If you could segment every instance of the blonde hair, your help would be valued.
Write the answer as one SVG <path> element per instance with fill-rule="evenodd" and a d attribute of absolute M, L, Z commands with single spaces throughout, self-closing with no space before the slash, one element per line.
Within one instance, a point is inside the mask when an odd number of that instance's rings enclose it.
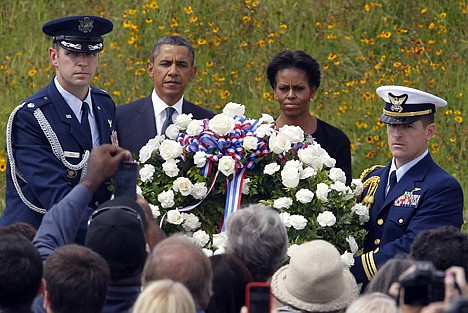
<path fill-rule="evenodd" d="M 398 313 L 398 309 L 394 299 L 387 295 L 379 292 L 375 292 L 360 296 L 352 303 L 348 307 L 345 312 L 348 313 Z"/>
<path fill-rule="evenodd" d="M 164 279 L 162 280 L 154 281 L 148 284 L 137 298 L 133 308 L 132 313 L 196 313 L 194 301 L 188 289 L 182 284 L 178 282 L 175 282 L 169 279 Z"/>

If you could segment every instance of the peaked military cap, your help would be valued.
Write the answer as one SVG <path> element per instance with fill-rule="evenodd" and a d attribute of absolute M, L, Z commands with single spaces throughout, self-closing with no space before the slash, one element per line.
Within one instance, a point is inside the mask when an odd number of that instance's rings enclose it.
<path fill-rule="evenodd" d="M 391 124 L 410 124 L 418 120 L 427 115 L 434 114 L 436 110 L 436 107 L 445 106 L 447 105 L 447 101 L 429 93 L 412 88 L 401 86 L 382 86 L 377 88 L 376 92 L 386 103 L 386 104 L 383 110 L 383 114 L 380 119 L 382 123 Z"/>
<path fill-rule="evenodd" d="M 52 37 L 54 42 L 58 43 L 65 49 L 70 51 L 88 53 L 93 53 L 102 51 L 104 47 L 102 35 L 112 32 L 113 24 L 110 20 L 96 16 L 70 16 L 57 19 L 48 22 L 43 25 L 42 29 L 44 33 Z"/>

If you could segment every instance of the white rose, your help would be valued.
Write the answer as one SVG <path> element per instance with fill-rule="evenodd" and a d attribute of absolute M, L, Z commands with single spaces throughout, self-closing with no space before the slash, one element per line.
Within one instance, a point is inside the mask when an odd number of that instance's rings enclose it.
<path fill-rule="evenodd" d="M 245 107 L 244 105 L 232 102 L 230 102 L 226 104 L 226 105 L 223 109 L 223 114 L 233 118 L 236 116 L 241 117 L 243 117 L 245 112 Z"/>
<path fill-rule="evenodd" d="M 177 176 L 179 172 L 179 168 L 177 166 L 177 162 L 178 164 L 179 160 L 169 159 L 162 164 L 162 168 L 166 175 L 170 177 L 175 177 Z"/>
<path fill-rule="evenodd" d="M 224 254 L 225 252 L 225 247 L 223 247 L 225 246 L 221 247 L 217 249 L 213 252 L 213 255 L 217 255 Z"/>
<path fill-rule="evenodd" d="M 235 160 L 230 156 L 224 156 L 219 160 L 218 165 L 218 167 L 221 172 L 227 177 L 230 175 L 235 173 Z"/>
<path fill-rule="evenodd" d="M 247 195 L 249 195 L 250 189 L 250 180 L 251 182 L 250 178 L 244 178 L 242 186 L 242 194 Z"/>
<path fill-rule="evenodd" d="M 289 219 L 290 215 L 288 212 L 283 212 L 279 214 L 279 216 L 284 225 L 289 228 L 290 226 L 291 228 L 291 224 Z"/>
<path fill-rule="evenodd" d="M 314 196 L 314 194 L 311 190 L 307 189 L 300 189 L 296 194 L 296 199 L 300 202 L 304 204 L 306 203 L 310 203 L 312 200 Z"/>
<path fill-rule="evenodd" d="M 194 155 L 193 157 L 194 163 L 196 166 L 200 168 L 205 166 L 207 159 L 207 154 L 203 151 L 197 151 Z"/>
<path fill-rule="evenodd" d="M 328 211 L 324 211 L 317 216 L 317 221 L 319 224 L 319 225 L 323 227 L 332 226 L 336 223 L 336 218 L 332 212 Z"/>
<path fill-rule="evenodd" d="M 279 198 L 275 200 L 274 199 L 273 207 L 277 209 L 281 209 L 285 208 L 286 209 L 290 207 L 293 203 L 293 201 L 291 198 L 285 197 L 281 197 L 283 198 Z"/>
<path fill-rule="evenodd" d="M 150 146 L 157 150 L 158 149 L 159 149 L 161 142 L 165 140 L 165 137 L 160 135 L 156 135 L 156 136 L 148 141 L 146 145 L 149 146 Z"/>
<path fill-rule="evenodd" d="M 317 186 L 316 195 L 317 198 L 323 202 L 327 202 L 328 200 L 329 187 L 327 184 L 323 183 L 319 183 Z"/>
<path fill-rule="evenodd" d="M 329 177 L 333 182 L 337 182 L 338 181 L 344 183 L 346 183 L 346 177 L 345 173 L 342 169 L 338 168 L 331 168 L 329 173 Z"/>
<path fill-rule="evenodd" d="M 266 165 L 265 166 L 263 172 L 263 173 L 268 175 L 272 175 L 278 171 L 280 170 L 280 165 L 275 162 L 271 163 L 270 163 Z"/>
<path fill-rule="evenodd" d="M 364 189 L 363 182 L 359 179 L 352 179 L 351 185 L 354 189 L 354 195 L 357 196 L 361 195 Z"/>
<path fill-rule="evenodd" d="M 287 254 L 290 258 L 296 249 L 297 249 L 298 245 L 296 244 L 292 244 L 294 245 L 289 246 L 287 252 Z"/>
<path fill-rule="evenodd" d="M 204 124 L 202 120 L 192 120 L 187 126 L 186 134 L 193 136 L 199 135 L 202 132 L 204 128 Z"/>
<path fill-rule="evenodd" d="M 161 157 L 165 160 L 174 159 L 178 157 L 182 154 L 183 150 L 182 146 L 177 142 L 175 141 L 166 139 L 161 143 L 160 148 L 160 153 Z"/>
<path fill-rule="evenodd" d="M 297 160 L 290 160 L 285 163 L 284 168 L 294 168 L 298 170 L 302 170 L 303 164 L 301 161 Z"/>
<path fill-rule="evenodd" d="M 213 251 L 210 249 L 206 248 L 202 248 L 202 250 L 207 257 L 211 257 L 213 255 Z"/>
<path fill-rule="evenodd" d="M 203 247 L 208 243 L 210 238 L 208 234 L 203 230 L 199 230 L 195 232 L 194 232 L 192 236 L 194 241 L 198 246 Z M 209 251 L 212 253 L 210 249 Z"/>
<path fill-rule="evenodd" d="M 156 205 L 152 205 L 154 204 L 149 203 L 149 206 L 151 210 L 152 216 L 155 218 L 159 217 L 161 215 L 159 207 Z"/>
<path fill-rule="evenodd" d="M 281 172 L 282 183 L 285 187 L 290 188 L 294 188 L 298 186 L 300 178 L 300 173 L 298 169 L 293 167 L 289 167 L 291 168 L 284 168 Z"/>
<path fill-rule="evenodd" d="M 167 221 L 172 224 L 177 225 L 178 225 L 182 224 L 184 220 L 183 215 L 183 214 L 179 212 L 180 211 L 176 209 L 174 210 L 169 210 L 167 213 Z"/>
<path fill-rule="evenodd" d="M 307 224 L 307 220 L 304 216 L 295 214 L 290 216 L 289 220 L 292 227 L 297 230 L 301 230 L 304 229 Z"/>
<path fill-rule="evenodd" d="M 235 124 L 235 120 L 233 118 L 223 114 L 218 114 L 213 117 L 209 122 L 209 128 L 218 135 L 220 136 L 224 136 L 231 132 L 234 128 Z"/>
<path fill-rule="evenodd" d="M 149 164 L 145 164 L 139 171 L 140 179 L 141 177 L 142 182 L 147 182 L 151 180 L 155 172 L 155 169 L 153 165 Z"/>
<path fill-rule="evenodd" d="M 165 134 L 169 139 L 174 140 L 176 139 L 179 134 L 180 131 L 179 130 L 175 124 L 172 124 L 168 126 L 165 132 Z"/>
<path fill-rule="evenodd" d="M 350 249 L 353 255 L 356 254 L 356 253 L 359 249 L 358 245 L 354 237 L 350 236 L 349 235 L 346 239 L 350 247 Z"/>
<path fill-rule="evenodd" d="M 162 192 L 157 196 L 158 200 L 163 208 L 170 208 L 174 206 L 175 205 L 174 198 L 174 194 L 173 190 L 167 190 L 169 191 Z"/>
<path fill-rule="evenodd" d="M 183 196 L 187 196 L 191 194 L 192 190 L 193 187 L 191 182 L 188 178 L 182 177 L 178 177 L 173 183 L 173 190 L 176 192 L 180 192 Z"/>
<path fill-rule="evenodd" d="M 338 192 L 343 196 L 348 194 L 348 192 L 352 194 L 350 188 L 344 184 L 344 183 L 340 181 L 335 181 L 330 187 L 330 189 L 336 190 Z"/>
<path fill-rule="evenodd" d="M 217 234 L 213 234 L 213 242 L 212 246 L 216 248 L 220 248 L 224 247 L 225 244 L 227 239 L 227 236 L 225 232 L 224 232 Z"/>
<path fill-rule="evenodd" d="M 257 148 L 258 144 L 258 140 L 256 137 L 252 136 L 248 136 L 244 137 L 242 145 L 244 149 L 250 151 L 248 150 L 253 150 Z"/>
<path fill-rule="evenodd" d="M 283 135 L 279 134 L 275 135 L 273 133 L 269 139 L 269 144 L 270 150 L 277 154 L 287 151 L 291 148 L 291 143 L 287 137 Z"/>
<path fill-rule="evenodd" d="M 199 200 L 204 198 L 208 190 L 205 183 L 203 182 L 199 182 L 201 183 L 195 183 L 193 186 L 191 194 L 195 199 Z"/>
<path fill-rule="evenodd" d="M 354 258 L 352 253 L 346 251 L 340 256 L 342 263 L 343 261 L 343 265 L 349 268 L 354 265 Z"/>
<path fill-rule="evenodd" d="M 153 146 L 147 145 L 146 145 L 142 147 L 139 152 L 139 161 L 140 163 L 144 163 L 151 158 L 153 151 L 155 150 Z"/>
<path fill-rule="evenodd" d="M 179 130 L 186 130 L 189 124 L 192 120 L 193 116 L 190 112 L 190 114 L 186 114 L 182 113 L 176 117 L 175 124 Z"/>
<path fill-rule="evenodd" d="M 295 144 L 296 143 L 303 142 L 304 140 L 304 132 L 301 127 L 297 126 L 289 125 L 285 125 L 279 129 L 279 134 L 283 135 L 287 137 L 291 143 Z"/>
<path fill-rule="evenodd" d="M 356 213 L 359 217 L 360 224 L 362 225 L 368 221 L 369 219 L 369 212 L 368 207 L 360 203 L 356 203 L 351 209 L 352 212 Z"/>
<path fill-rule="evenodd" d="M 311 177 L 315 177 L 318 171 L 308 165 L 307 167 L 301 170 L 300 174 L 300 178 L 301 180 L 306 179 Z"/>
<path fill-rule="evenodd" d="M 195 215 L 191 213 L 184 213 L 183 215 L 184 221 L 182 225 L 185 231 L 192 231 L 200 227 L 201 226 L 201 222 L 200 222 L 198 217 Z"/>
<path fill-rule="evenodd" d="M 259 120 L 259 122 L 263 122 L 270 123 L 268 124 L 274 123 L 274 119 L 271 115 L 267 114 L 262 114 L 262 116 Z"/>
<path fill-rule="evenodd" d="M 273 125 L 271 124 L 261 124 L 255 131 L 255 135 L 261 138 L 265 137 L 266 136 L 271 136 L 274 132 Z"/>

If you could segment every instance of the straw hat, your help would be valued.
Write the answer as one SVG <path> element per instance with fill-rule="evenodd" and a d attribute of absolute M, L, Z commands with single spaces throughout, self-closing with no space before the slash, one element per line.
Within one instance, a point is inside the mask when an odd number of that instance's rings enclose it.
<path fill-rule="evenodd" d="M 303 244 L 297 247 L 294 251 L 291 257 L 290 264 L 282 267 L 273 275 L 271 284 L 272 288 L 272 292 L 277 299 L 295 308 L 311 312 L 328 312 L 346 308 L 357 296 L 357 285 L 355 279 L 348 269 L 342 262 L 338 250 L 331 244 L 322 240 L 315 240 Z"/>

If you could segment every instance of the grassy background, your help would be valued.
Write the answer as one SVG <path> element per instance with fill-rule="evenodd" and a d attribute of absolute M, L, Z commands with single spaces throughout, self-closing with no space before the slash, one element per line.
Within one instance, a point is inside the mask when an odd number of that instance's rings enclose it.
<path fill-rule="evenodd" d="M 321 65 L 323 74 L 322 84 L 311 106 L 311 111 L 322 119 L 343 129 L 352 141 L 353 177 L 358 177 L 362 170 L 374 164 L 386 164 L 389 159 L 385 128 L 379 121 L 383 103 L 374 93 L 377 86 L 389 84 L 407 85 L 433 93 L 447 100 L 449 105 L 437 112 L 438 133 L 431 142 L 430 151 L 437 162 L 460 181 L 466 193 L 468 189 L 468 151 L 467 147 L 468 127 L 465 119 L 468 91 L 466 63 L 468 58 L 467 30 L 468 26 L 468 3 L 464 1 L 429 0 L 409 3 L 405 0 L 362 1 L 336 0 L 295 1 L 277 0 L 207 0 L 113 1 L 105 0 L 59 1 L 24 0 L 20 1 L 7 1 L 0 12 L 0 33 L 2 39 L 0 61 L 0 77 L 2 104 L 0 108 L 0 130 L 3 134 L 8 117 L 13 108 L 49 82 L 53 75 L 48 58 L 50 39 L 41 32 L 41 25 L 48 20 L 68 15 L 94 14 L 106 17 L 114 22 L 114 31 L 105 36 L 105 50 L 100 56 L 100 65 L 93 85 L 107 90 L 119 105 L 149 94 L 152 88 L 151 80 L 146 76 L 145 65 L 152 47 L 157 39 L 167 34 L 179 34 L 191 40 L 195 48 L 198 74 L 186 93 L 186 98 L 218 113 L 224 104 L 230 101 L 246 104 L 248 116 L 257 118 L 263 113 L 278 114 L 278 107 L 265 76 L 266 65 L 273 55 L 284 49 L 302 49 L 317 58 Z M 5 152 L 0 149 L 0 211 L 4 206 Z M 2 136 L 0 144 L 4 148 L 6 138 Z"/>

